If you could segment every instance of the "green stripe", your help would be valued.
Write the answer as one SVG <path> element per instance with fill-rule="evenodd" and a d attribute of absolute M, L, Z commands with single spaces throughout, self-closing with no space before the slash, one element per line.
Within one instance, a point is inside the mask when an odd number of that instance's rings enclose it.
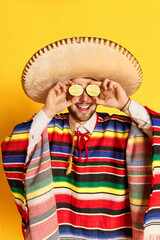
<path fill-rule="evenodd" d="M 130 191 L 130 197 L 133 199 L 139 199 L 144 200 L 149 198 L 145 197 L 144 198 L 144 193 L 135 193 L 134 191 L 134 193 Z"/>
<path fill-rule="evenodd" d="M 160 155 L 158 154 L 154 154 L 153 157 L 153 161 L 155 160 L 157 160 L 155 161 L 160 160 Z"/>
<path fill-rule="evenodd" d="M 87 167 L 108 167 L 108 166 L 112 168 L 121 169 L 125 169 L 126 167 L 125 163 L 120 164 L 116 164 L 116 162 L 114 166 L 114 163 L 105 161 L 105 157 L 103 163 L 104 164 L 97 163 L 97 164 L 94 162 L 89 163 L 85 162 L 85 164 L 82 164 L 82 162 L 78 163 L 80 162 L 74 163 L 74 165 L 81 168 L 82 166 L 82 168 Z M 54 163 L 55 162 L 62 163 L 60 162 L 64 163 L 62 162 L 66 163 L 66 160 L 60 159 L 56 159 L 52 157 L 51 161 Z"/>
<path fill-rule="evenodd" d="M 42 179 L 42 182 L 40 182 L 31 186 L 27 186 L 26 190 L 27 194 L 35 191 L 36 190 L 42 189 L 42 188 L 47 186 L 48 185 L 52 182 L 53 182 L 52 177 L 49 178 L 45 180 Z"/>
<path fill-rule="evenodd" d="M 25 199 L 25 194 L 23 189 L 14 187 L 11 187 L 11 191 L 14 193 L 15 193 L 22 195 Z"/>
<path fill-rule="evenodd" d="M 67 182 L 73 185 L 74 186 L 81 188 L 85 188 L 90 187 L 88 188 L 103 187 L 109 187 L 111 188 L 123 190 L 126 187 L 125 184 L 112 183 L 110 182 L 105 181 L 93 182 L 94 181 L 90 182 L 78 182 L 73 179 L 69 178 L 64 176 L 65 177 L 61 176 L 63 177 L 53 177 L 55 183 L 56 182 L 65 182 L 63 183 Z"/>

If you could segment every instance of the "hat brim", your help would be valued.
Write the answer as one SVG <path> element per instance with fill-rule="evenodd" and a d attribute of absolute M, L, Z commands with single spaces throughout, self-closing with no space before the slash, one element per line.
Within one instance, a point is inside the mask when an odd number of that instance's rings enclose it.
<path fill-rule="evenodd" d="M 106 78 L 113 80 L 121 84 L 128 96 L 131 96 L 140 86 L 142 79 L 142 70 L 137 60 L 127 49 L 112 41 L 100 38 L 88 37 L 76 37 L 74 38 L 70 38 L 58 41 L 46 46 L 34 54 L 30 59 L 23 70 L 22 79 L 22 85 L 25 92 L 31 99 L 37 102 L 45 103 L 48 92 L 57 82 L 80 77 L 89 77 L 100 81 Z"/>

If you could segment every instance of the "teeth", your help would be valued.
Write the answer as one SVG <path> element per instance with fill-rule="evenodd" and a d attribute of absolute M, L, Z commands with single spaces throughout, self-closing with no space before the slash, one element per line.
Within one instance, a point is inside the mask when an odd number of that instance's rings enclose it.
<path fill-rule="evenodd" d="M 83 108 L 84 109 L 88 108 L 88 106 L 79 106 L 79 108 Z"/>
<path fill-rule="evenodd" d="M 88 106 L 84 105 L 78 105 L 78 108 L 80 108 L 86 109 L 90 106 L 86 105 Z"/>

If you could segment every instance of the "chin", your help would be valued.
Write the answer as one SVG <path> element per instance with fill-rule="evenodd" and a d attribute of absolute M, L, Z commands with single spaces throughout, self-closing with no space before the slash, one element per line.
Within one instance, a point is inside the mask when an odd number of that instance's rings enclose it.
<path fill-rule="evenodd" d="M 90 112 L 86 113 L 79 113 L 76 109 L 75 111 L 73 107 L 70 107 L 68 108 L 69 112 L 74 119 L 78 122 L 85 122 L 89 120 L 93 115 L 96 111 L 96 106 L 92 111 L 90 108 Z"/>

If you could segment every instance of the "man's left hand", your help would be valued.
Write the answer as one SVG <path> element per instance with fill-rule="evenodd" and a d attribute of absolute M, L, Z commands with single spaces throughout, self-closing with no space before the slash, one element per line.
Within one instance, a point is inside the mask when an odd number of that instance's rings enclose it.
<path fill-rule="evenodd" d="M 96 103 L 97 104 L 102 105 L 107 107 L 116 108 L 120 110 L 123 108 L 128 100 L 128 96 L 127 96 L 125 91 L 121 86 L 121 85 L 114 81 L 107 79 L 106 79 L 100 84 L 101 94 L 97 97 L 93 97 Z"/>

